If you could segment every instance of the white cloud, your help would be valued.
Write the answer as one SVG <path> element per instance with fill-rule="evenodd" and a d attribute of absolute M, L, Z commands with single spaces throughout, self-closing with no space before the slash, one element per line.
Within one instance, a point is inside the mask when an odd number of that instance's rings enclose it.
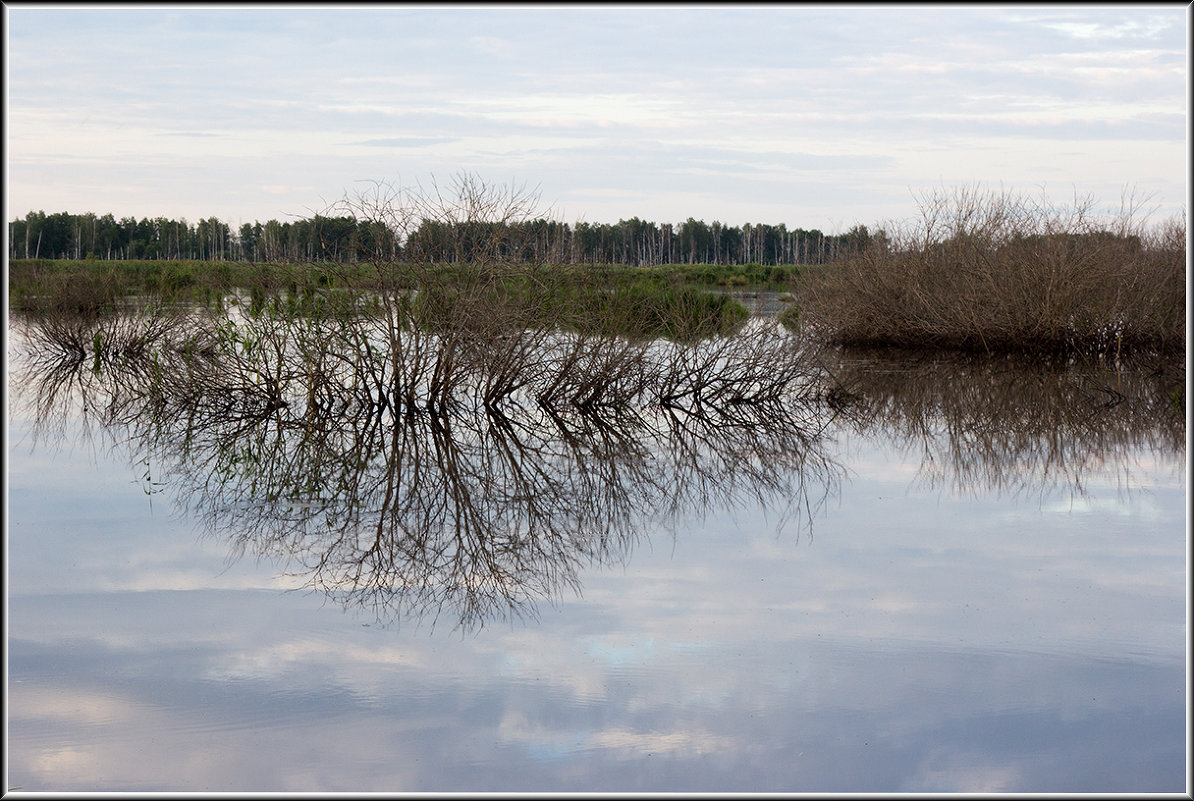
<path fill-rule="evenodd" d="M 316 205 L 316 192 L 336 197 L 356 178 L 488 170 L 557 189 L 549 202 L 617 188 L 609 204 L 573 212 L 594 221 L 627 217 L 740 219 L 748 207 L 752 218 L 808 227 L 909 216 L 910 206 L 902 189 L 957 177 L 943 168 L 939 142 L 996 139 L 1006 156 L 965 147 L 966 178 L 992 182 L 1058 180 L 1094 187 L 1146 181 L 1170 210 L 1184 200 L 1184 125 L 1157 119 L 1186 115 L 1184 9 L 933 9 L 701 8 L 679 16 L 659 9 L 384 9 L 138 10 L 105 15 L 28 8 L 10 10 L 9 158 L 16 169 L 8 178 L 10 208 L 17 216 L 45 205 L 125 214 L 130 201 L 102 191 L 107 184 L 139 187 L 155 215 L 252 219 L 276 216 L 279 202 L 298 210 Z M 860 167 L 845 162 L 825 176 L 850 190 L 820 204 L 820 220 L 806 220 L 809 207 L 737 191 L 755 167 L 735 174 L 729 153 L 758 150 L 901 157 L 880 174 L 859 179 Z M 701 141 L 721 169 L 699 175 L 708 188 L 675 190 L 670 175 L 702 168 L 672 164 L 675 149 Z M 382 158 L 377 149 L 350 144 L 388 139 L 437 142 Z M 1098 149 L 1112 123 L 1120 143 L 1151 142 L 1146 146 L 1119 146 L 1116 165 L 1107 164 Z M 1067 140 L 1073 155 L 1062 162 L 1036 155 L 1054 138 Z M 610 170 L 607 163 L 627 156 L 651 161 L 659 171 Z M 199 159 L 207 180 L 176 182 Z M 254 191 L 252 186 L 295 186 L 286 196 Z M 74 175 L 55 168 L 69 160 L 89 165 Z M 131 179 L 125 160 L 148 166 Z M 591 149 L 593 157 L 570 158 L 570 151 Z M 800 180 L 777 169 L 777 180 Z"/>
<path fill-rule="evenodd" d="M 1114 40 L 1140 37 L 1149 38 L 1161 33 L 1170 27 L 1172 22 L 1162 17 L 1155 17 L 1137 21 L 1128 21 L 1116 24 L 1110 24 L 1098 22 L 1062 22 L 1042 23 L 1043 27 L 1059 31 L 1073 38 L 1081 40 Z"/>

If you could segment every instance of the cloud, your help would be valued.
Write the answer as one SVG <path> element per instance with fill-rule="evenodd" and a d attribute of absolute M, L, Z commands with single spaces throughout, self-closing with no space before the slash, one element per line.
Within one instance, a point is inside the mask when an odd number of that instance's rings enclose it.
<path fill-rule="evenodd" d="M 355 145 L 371 147 L 407 148 L 416 148 L 459 141 L 457 138 L 445 137 L 407 137 L 405 138 L 389 138 L 365 140 L 351 143 Z"/>
<path fill-rule="evenodd" d="M 263 185 L 259 187 L 261 191 L 269 194 L 280 195 L 291 195 L 314 192 L 315 187 L 308 185 L 284 185 Z"/>
<path fill-rule="evenodd" d="M 1152 38 L 1172 28 L 1172 21 L 1159 16 L 1139 21 L 1133 20 L 1115 23 L 1065 21 L 1040 23 L 1043 27 L 1060 32 L 1074 39 L 1089 41 Z"/>
<path fill-rule="evenodd" d="M 120 10 L 99 14 L 27 7 L 10 9 L 9 88 L 9 199 L 16 217 L 40 207 L 79 204 L 73 211 L 261 220 L 341 194 L 354 179 L 478 170 L 489 179 L 528 181 L 590 220 L 637 217 L 775 220 L 806 228 L 909 216 L 908 187 L 955 180 L 1035 184 L 1062 181 L 1091 191 L 1140 182 L 1159 194 L 1166 214 L 1180 210 L 1186 196 L 1185 163 L 1186 54 L 1184 8 L 820 8 L 798 7 L 694 8 L 680 16 L 662 8 L 484 9 Z M 616 184 L 619 194 L 598 207 L 573 205 Z M 255 186 L 296 186 L 286 196 L 256 191 Z M 799 186 L 814 183 L 819 197 L 802 203 Z M 694 147 L 708 152 L 708 163 L 690 163 Z M 87 165 L 73 174 L 61 167 L 71 158 Z M 775 188 L 791 181 L 796 201 Z M 105 192 L 104 186 L 131 186 L 132 193 Z M 743 154 L 789 152 L 787 158 Z"/>

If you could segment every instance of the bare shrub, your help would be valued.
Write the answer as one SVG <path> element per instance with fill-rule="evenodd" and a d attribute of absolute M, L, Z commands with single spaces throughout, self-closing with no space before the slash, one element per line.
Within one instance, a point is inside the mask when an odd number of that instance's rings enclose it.
<path fill-rule="evenodd" d="M 368 288 L 379 314 L 338 321 L 328 348 L 360 385 L 372 385 L 376 405 L 437 408 L 470 399 L 490 407 L 522 391 L 543 404 L 592 408 L 637 403 L 654 377 L 654 367 L 643 360 L 647 342 L 661 336 L 693 341 L 739 327 L 747 311 L 731 299 L 686 289 L 643 285 L 609 286 L 526 259 L 527 224 L 544 216 L 536 191 L 489 183 L 472 174 L 462 173 L 443 186 L 435 180 L 406 187 L 374 182 L 353 196 L 346 196 L 328 214 L 346 215 L 397 231 L 403 241 L 401 262 L 379 251 L 372 263 L 379 279 Z M 338 274 L 347 282 L 356 268 L 340 264 Z M 318 354 L 310 353 L 303 363 L 319 361 Z"/>
<path fill-rule="evenodd" d="M 1130 349 L 1180 349 L 1185 340 L 1185 227 L 1179 218 L 1151 228 L 1137 198 L 1126 194 L 1119 213 L 1108 220 L 1100 217 L 1091 198 L 1077 198 L 1069 207 L 1010 193 L 967 188 L 948 193 L 936 192 L 920 197 L 921 219 L 910 225 L 892 227 L 883 239 L 855 257 L 827 268 L 802 288 L 800 308 L 802 323 L 839 343 L 945 347 L 984 351 L 1084 351 L 1111 354 Z"/>

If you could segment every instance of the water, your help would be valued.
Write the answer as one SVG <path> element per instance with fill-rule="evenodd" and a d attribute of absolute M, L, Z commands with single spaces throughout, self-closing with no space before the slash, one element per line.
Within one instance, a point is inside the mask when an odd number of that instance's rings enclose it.
<path fill-rule="evenodd" d="M 483 417 L 455 420 L 447 433 L 424 424 L 390 425 L 376 442 L 355 429 L 327 436 L 225 420 L 201 430 L 172 418 L 150 425 L 108 425 L 61 399 L 62 414 L 33 414 L 37 383 L 11 372 L 8 461 L 8 786 L 30 791 L 172 791 L 1183 792 L 1187 783 L 1185 426 L 1146 371 L 1049 370 L 1005 362 L 849 359 L 831 365 L 851 394 L 756 424 L 651 415 L 604 425 L 513 414 L 506 429 Z"/>

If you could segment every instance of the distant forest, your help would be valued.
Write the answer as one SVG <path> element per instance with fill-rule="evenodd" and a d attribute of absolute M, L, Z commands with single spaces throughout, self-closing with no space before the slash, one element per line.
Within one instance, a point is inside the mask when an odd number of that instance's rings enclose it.
<path fill-rule="evenodd" d="M 579 222 L 574 225 L 543 219 L 506 223 L 424 221 L 402 241 L 396 232 L 381 223 L 336 216 L 319 216 L 287 222 L 246 223 L 235 229 L 214 217 L 191 223 L 185 219 L 116 217 L 108 215 L 35 212 L 9 223 L 9 259 L 33 258 L 122 260 L 145 259 L 275 262 L 337 261 L 471 261 L 483 255 L 539 263 L 652 265 L 667 264 L 821 264 L 865 247 L 874 236 L 861 224 L 844 234 L 830 235 L 817 230 L 789 229 L 784 225 L 746 224 L 740 227 L 689 219 L 679 225 L 650 223 L 636 217 L 613 224 Z"/>

